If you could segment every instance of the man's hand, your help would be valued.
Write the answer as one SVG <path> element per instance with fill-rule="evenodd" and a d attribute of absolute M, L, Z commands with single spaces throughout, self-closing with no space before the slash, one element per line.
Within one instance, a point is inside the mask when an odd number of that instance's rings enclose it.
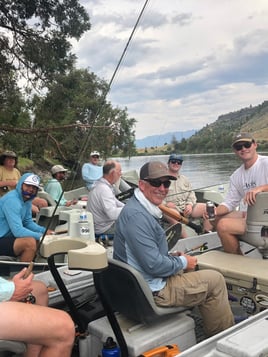
<path fill-rule="evenodd" d="M 189 217 L 192 213 L 192 210 L 193 208 L 191 204 L 187 204 L 185 207 L 184 212 L 183 210 L 183 214 L 185 217 Z"/>
<path fill-rule="evenodd" d="M 186 258 L 187 262 L 187 266 L 185 270 L 186 272 L 190 271 L 195 270 L 197 263 L 197 258 L 195 256 L 191 256 L 178 251 L 174 251 L 174 252 L 169 253 L 174 256 L 184 256 Z"/>
<path fill-rule="evenodd" d="M 26 298 L 32 291 L 33 290 L 32 283 L 33 277 L 33 273 L 31 273 L 28 277 L 24 279 L 25 274 L 28 268 L 24 268 L 12 278 L 13 283 L 14 281 L 15 286 L 15 290 L 10 300 L 11 301 L 19 301 Z"/>

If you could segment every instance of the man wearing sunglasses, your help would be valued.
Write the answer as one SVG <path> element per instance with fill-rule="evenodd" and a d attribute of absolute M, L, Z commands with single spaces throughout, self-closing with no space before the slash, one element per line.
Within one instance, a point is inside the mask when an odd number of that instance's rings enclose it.
<path fill-rule="evenodd" d="M 230 176 L 230 184 L 228 192 L 223 202 L 215 209 L 216 221 L 215 221 L 218 234 L 221 240 L 224 250 L 229 253 L 238 254 L 242 255 L 239 242 L 239 237 L 245 233 L 246 229 L 246 217 L 247 205 L 254 205 L 256 201 L 256 195 L 260 192 L 264 192 L 268 191 L 268 157 L 260 155 L 256 152 L 257 144 L 251 133 L 240 133 L 233 139 L 232 147 L 237 157 L 242 161 L 242 165 Z M 236 211 L 236 206 L 240 206 L 240 210 Z"/>
<path fill-rule="evenodd" d="M 206 211 L 206 203 L 197 203 L 196 195 L 192 189 L 192 186 L 188 178 L 180 173 L 181 168 L 183 163 L 183 157 L 173 152 L 169 157 L 168 163 L 168 167 L 171 174 L 175 176 L 177 180 L 171 182 L 168 195 L 165 200 L 166 206 L 178 210 L 184 217 L 199 218 L 203 218 L 203 216 Z M 205 232 L 212 231 L 213 227 L 208 219 L 204 219 L 203 224 L 203 228 Z M 182 238 L 188 237 L 184 229 L 183 229 L 181 234 Z M 174 222 L 169 218 L 170 223 L 176 223 L 174 220 Z"/>
<path fill-rule="evenodd" d="M 228 300 L 226 285 L 223 276 L 218 272 L 210 270 L 194 271 L 197 263 L 197 258 L 180 252 L 169 253 L 165 232 L 160 223 L 162 213 L 158 206 L 160 205 L 167 195 L 171 181 L 176 180 L 175 176 L 171 175 L 166 164 L 158 161 L 151 161 L 142 166 L 140 173 L 140 178 L 138 187 L 121 212 L 116 223 L 113 258 L 127 263 L 139 271 L 147 282 L 157 305 L 162 306 L 185 306 L 189 307 L 198 306 L 203 319 L 205 329 L 207 336 L 211 336 L 233 325 L 233 317 Z"/>

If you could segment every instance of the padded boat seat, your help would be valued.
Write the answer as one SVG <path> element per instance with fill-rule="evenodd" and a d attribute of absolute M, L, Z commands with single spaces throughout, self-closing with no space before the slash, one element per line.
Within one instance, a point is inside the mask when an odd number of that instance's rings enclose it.
<path fill-rule="evenodd" d="M 26 350 L 26 346 L 23 342 L 7 340 L 1 340 L 0 338 L 0 357 L 5 356 L 7 356 L 8 355 L 4 352 L 11 352 L 14 354 L 23 354 Z"/>
<path fill-rule="evenodd" d="M 187 307 L 160 307 L 156 305 L 151 291 L 148 284 L 139 272 L 128 264 L 112 259 L 108 259 L 108 269 L 104 270 L 99 273 L 94 274 L 94 281 L 96 289 L 100 296 L 106 297 L 107 302 L 113 310 L 122 314 L 131 320 L 146 324 L 152 322 L 165 316 L 187 310 Z"/>

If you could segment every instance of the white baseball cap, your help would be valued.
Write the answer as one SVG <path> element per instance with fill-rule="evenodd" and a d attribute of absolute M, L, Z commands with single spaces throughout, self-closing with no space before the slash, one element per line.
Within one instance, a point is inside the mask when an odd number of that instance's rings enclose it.
<path fill-rule="evenodd" d="M 69 170 L 65 169 L 62 165 L 55 165 L 51 168 L 51 172 L 53 175 L 59 172 L 65 172 Z"/>
<path fill-rule="evenodd" d="M 35 187 L 39 188 L 40 183 L 40 179 L 39 176 L 35 175 L 36 174 L 32 174 L 30 175 L 25 179 L 24 184 L 35 186 Z"/>
<path fill-rule="evenodd" d="M 100 156 L 100 153 L 98 151 L 94 151 L 90 153 L 90 156 Z"/>

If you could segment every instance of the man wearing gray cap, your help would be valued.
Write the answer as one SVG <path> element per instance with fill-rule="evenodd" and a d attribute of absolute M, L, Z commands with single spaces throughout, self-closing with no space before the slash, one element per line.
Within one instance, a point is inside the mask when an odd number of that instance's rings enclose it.
<path fill-rule="evenodd" d="M 99 163 L 100 155 L 98 151 L 94 151 L 90 153 L 90 158 L 88 163 L 84 163 L 82 167 L 82 177 L 88 190 L 90 191 L 93 187 L 96 181 L 101 178 L 103 174 L 103 170 L 101 165 L 100 167 Z"/>
<path fill-rule="evenodd" d="M 158 207 L 166 197 L 171 181 L 176 179 L 169 171 L 167 165 L 158 161 L 151 161 L 143 166 L 140 171 L 140 178 L 138 188 L 134 190 L 134 195 L 129 199 L 116 222 L 114 242 L 114 258 L 129 264 L 141 273 L 149 285 L 157 305 L 162 306 L 185 306 L 189 307 L 198 306 L 204 322 L 204 329 L 207 336 L 211 336 L 233 325 L 234 321 L 228 300 L 227 290 L 224 278 L 220 273 L 212 270 L 206 270 L 194 271 L 197 263 L 197 258 L 180 252 L 169 253 L 165 232 L 159 223 L 162 213 Z"/>
<path fill-rule="evenodd" d="M 228 192 L 224 200 L 215 210 L 217 231 L 222 243 L 225 252 L 242 255 L 239 242 L 239 237 L 245 233 L 246 229 L 246 217 L 247 205 L 254 205 L 256 201 L 256 195 L 260 192 L 268 192 L 268 156 L 257 155 L 257 144 L 253 136 L 249 133 L 240 133 L 233 139 L 232 147 L 237 157 L 242 161 L 242 165 L 230 176 L 230 184 Z M 234 210 L 240 205 L 240 211 Z"/>
<path fill-rule="evenodd" d="M 63 194 L 62 195 L 63 190 L 61 184 L 61 182 L 65 179 L 67 170 L 61 165 L 56 165 L 51 168 L 51 170 L 52 178 L 48 181 L 44 188 L 45 192 L 47 192 L 57 203 L 60 199 L 59 205 L 62 206 L 66 206 L 68 207 L 77 203 L 77 200 L 66 200 Z"/>

